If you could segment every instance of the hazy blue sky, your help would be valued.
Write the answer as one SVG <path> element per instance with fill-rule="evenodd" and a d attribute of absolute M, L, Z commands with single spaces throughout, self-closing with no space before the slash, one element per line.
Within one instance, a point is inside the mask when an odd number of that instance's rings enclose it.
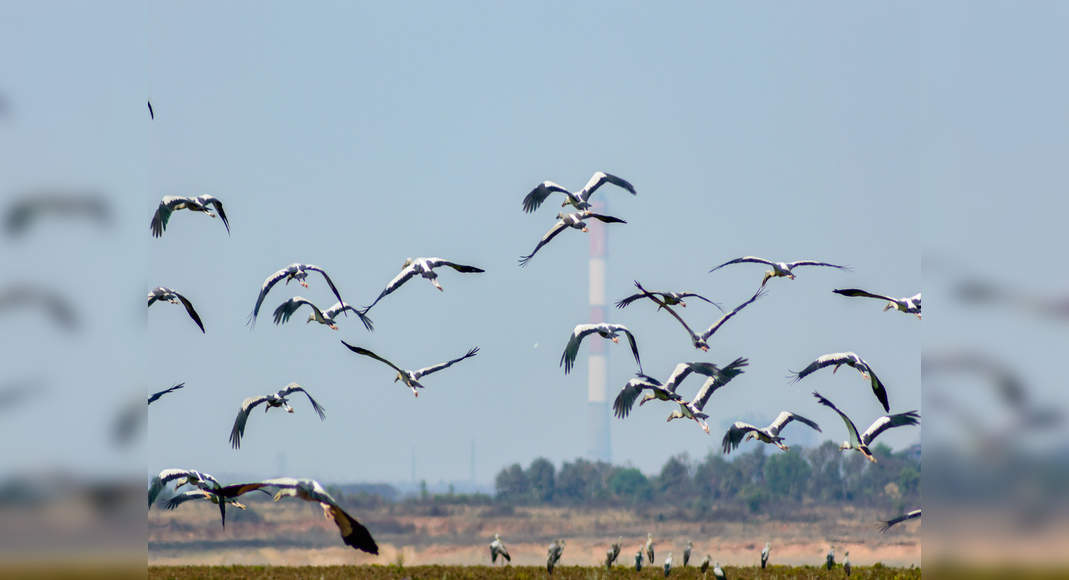
<path fill-rule="evenodd" d="M 942 242 L 942 222 L 924 221 L 927 212 L 954 217 L 946 225 L 949 240 L 982 226 L 994 234 L 1024 238 L 1058 226 L 1065 202 L 1046 214 L 994 223 L 1001 212 L 989 207 L 973 224 L 954 205 L 1018 186 L 1018 172 L 996 172 L 998 180 L 969 181 L 964 165 L 991 166 L 1001 161 L 999 140 L 984 130 L 985 106 L 1013 107 L 991 131 L 1011 139 L 1022 127 L 1009 119 L 1053 124 L 1042 140 L 1016 151 L 1065 149 L 1065 87 L 1037 93 L 1038 105 L 1004 83 L 985 83 L 985 66 L 1020 74 L 1020 87 L 1055 70 L 1020 66 L 998 49 L 1049 58 L 1060 7 L 1035 16 L 1039 29 L 1000 29 L 1001 14 L 965 6 L 678 5 L 669 8 L 644 3 L 500 5 L 319 4 L 316 7 L 266 3 L 25 6 L 3 33 L 12 140 L 0 152 L 20 161 L 7 168 L 10 192 L 44 185 L 93 186 L 121 201 L 121 229 L 104 235 L 89 227 L 43 225 L 10 251 L 35 258 L 26 276 L 81 285 L 81 300 L 96 324 L 79 338 L 59 335 L 26 313 L 4 343 L 13 377 L 43 373 L 60 393 L 112 388 L 99 398 L 63 401 L 58 393 L 47 415 L 61 425 L 97 421 L 125 399 L 184 380 L 188 388 L 150 407 L 146 471 L 184 465 L 236 477 L 276 476 L 282 456 L 288 473 L 328 480 L 408 480 L 414 448 L 419 479 L 467 479 L 471 441 L 476 440 L 478 480 L 488 482 L 506 464 L 546 456 L 558 464 L 586 451 L 586 361 L 565 377 L 557 363 L 571 328 L 587 319 L 587 237 L 565 231 L 521 270 L 515 258 L 529 252 L 552 224 L 556 203 L 533 214 L 521 212 L 521 197 L 544 178 L 578 189 L 598 169 L 616 173 L 636 185 L 638 196 L 606 188 L 609 211 L 630 223 L 611 227 L 609 236 L 608 295 L 614 301 L 632 292 L 632 279 L 657 289 L 691 289 L 732 307 L 752 294 L 764 269 L 747 264 L 706 272 L 725 260 L 750 254 L 776 259 L 818 258 L 854 266 L 853 272 L 799 269 L 797 279 L 769 281 L 769 294 L 730 322 L 712 340 L 708 355 L 692 349 L 677 323 L 643 304 L 612 312 L 637 335 L 646 372 L 663 378 L 678 361 L 751 358 L 748 371 L 710 401 L 712 437 L 689 422 L 664 423 L 670 407 L 642 408 L 626 421 L 612 419 L 612 460 L 653 471 L 671 454 L 718 452 L 723 429 L 734 420 L 771 420 L 780 410 L 790 409 L 820 422 L 826 437 L 840 442 L 846 431 L 831 410 L 818 406 L 809 393 L 817 388 L 865 425 L 883 413 L 865 382 L 853 372 L 824 372 L 793 386 L 785 376 L 823 353 L 852 349 L 868 359 L 888 387 L 895 412 L 921 408 L 919 354 L 931 321 L 880 311 L 880 302 L 839 298 L 830 290 L 851 285 L 905 297 L 921 290 L 922 231 L 935 249 L 954 255 L 961 246 Z M 410 256 L 442 256 L 488 270 L 482 275 L 441 274 L 442 293 L 414 279 L 371 311 L 376 330 L 343 319 L 339 333 L 300 320 L 275 328 L 269 314 L 280 301 L 298 293 L 327 306 L 334 301 L 318 278 L 310 289 L 276 287 L 252 332 L 244 324 L 265 276 L 294 261 L 316 263 L 329 270 L 349 303 L 367 304 Z M 326 407 L 326 422 L 296 400 L 296 414 L 254 413 L 239 452 L 226 440 L 241 399 L 299 381 Z M 162 195 L 214 193 L 225 202 L 233 236 L 217 221 L 178 212 L 161 240 L 151 239 L 147 224 Z M 481 354 L 426 380 L 418 400 L 394 382 L 388 368 L 345 351 L 339 337 L 415 369 L 462 354 L 476 344 Z M 39 464 L 41 454 L 83 467 L 121 463 L 137 452 L 100 451 L 93 437 L 57 437 L 62 443 L 6 461 Z M 178 306 L 157 305 L 144 315 L 144 293 L 157 284 L 182 290 L 199 308 L 208 334 L 201 335 Z M 610 391 L 635 371 L 625 346 L 612 345 Z M 720 314 L 695 302 L 684 312 L 693 327 L 705 327 Z M 920 440 L 920 429 L 899 429 L 880 438 L 897 449 Z M 12 417 L 9 435 L 40 429 L 41 412 Z M 818 442 L 801 429 L 786 432 L 791 441 Z M 152 99 L 157 120 L 149 121 L 144 99 Z"/>

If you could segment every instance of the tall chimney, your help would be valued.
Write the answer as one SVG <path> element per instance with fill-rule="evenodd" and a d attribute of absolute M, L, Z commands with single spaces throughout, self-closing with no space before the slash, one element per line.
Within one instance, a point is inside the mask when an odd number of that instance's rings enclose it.
<path fill-rule="evenodd" d="M 589 460 L 610 462 L 611 458 L 609 411 L 607 399 L 607 356 L 606 341 L 602 340 L 591 341 L 588 357 L 588 442 L 586 454 Z M 589 274 L 589 289 L 590 323 L 604 323 L 607 317 L 606 300 L 606 247 L 607 237 L 605 224 L 597 220 L 588 220 L 590 247 Z M 592 211 L 604 214 L 605 204 L 601 200 L 592 203 Z"/>

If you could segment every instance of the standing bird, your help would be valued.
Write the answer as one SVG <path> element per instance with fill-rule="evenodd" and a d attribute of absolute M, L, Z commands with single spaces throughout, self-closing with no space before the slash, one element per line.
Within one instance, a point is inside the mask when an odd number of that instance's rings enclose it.
<path fill-rule="evenodd" d="M 844 571 L 846 576 L 849 577 L 851 574 L 851 565 L 849 561 L 849 551 L 844 551 L 843 565 Z"/>
<path fill-rule="evenodd" d="M 493 541 L 490 544 L 490 553 L 492 566 L 496 561 L 496 560 L 499 555 L 503 558 L 503 562 L 506 561 L 511 562 L 511 557 L 506 547 L 501 540 L 499 534 L 495 532 Z"/>
<path fill-rule="evenodd" d="M 693 542 L 688 540 L 687 545 L 683 553 L 683 568 L 687 567 L 691 556 L 693 546 Z"/>
<path fill-rule="evenodd" d="M 764 294 L 763 289 L 759 288 L 757 292 L 744 302 L 736 307 L 730 312 L 726 313 L 705 331 L 700 335 L 696 334 L 675 310 L 668 306 L 667 302 L 661 300 L 652 293 L 646 291 L 637 280 L 635 282 L 636 287 L 639 288 L 643 295 L 658 304 L 658 309 L 664 308 L 670 314 L 677 319 L 688 333 L 692 341 L 692 345 L 697 349 L 704 351 L 708 351 L 709 347 L 707 341 L 724 324 L 744 308 L 755 301 Z"/>
<path fill-rule="evenodd" d="M 792 271 L 795 268 L 801 266 L 816 266 L 831 267 L 845 270 L 849 270 L 849 267 L 830 263 L 811 260 L 800 260 L 792 262 L 775 262 L 762 258 L 751 256 L 746 256 L 729 261 L 713 268 L 709 271 L 710 273 L 725 266 L 738 263 L 758 263 L 767 264 L 773 268 L 766 272 L 760 286 L 764 286 L 771 277 L 785 277 L 793 280 L 795 276 Z"/>
<path fill-rule="evenodd" d="M 889 403 L 886 389 L 878 377 L 872 370 L 869 364 L 854 352 L 842 352 L 822 355 L 812 362 L 800 372 L 792 373 L 795 383 L 816 371 L 829 366 L 834 366 L 833 373 L 837 371 L 839 367 L 845 364 L 854 368 L 860 373 L 862 377 L 870 381 L 873 392 L 886 412 L 890 410 Z"/>
<path fill-rule="evenodd" d="M 353 352 L 376 359 L 386 364 L 398 372 L 393 382 L 401 381 L 412 390 L 414 396 L 418 397 L 418 393 L 417 388 L 425 388 L 418 380 L 424 376 L 439 371 L 448 367 L 467 358 L 475 356 L 479 351 L 479 347 L 475 347 L 469 350 L 465 355 L 449 361 L 414 371 L 410 371 L 403 369 L 386 359 L 381 357 L 369 350 L 351 345 L 342 340 L 342 344 Z"/>
<path fill-rule="evenodd" d="M 714 563 L 713 573 L 716 580 L 726 580 L 726 575 L 724 571 L 720 566 L 718 561 Z"/>
<path fill-rule="evenodd" d="M 921 509 L 918 508 L 900 516 L 886 520 L 881 521 L 880 524 L 879 529 L 881 533 L 885 533 L 893 526 L 901 522 L 912 519 L 921 518 Z"/>
<path fill-rule="evenodd" d="M 278 488 L 273 500 L 277 502 L 286 496 L 319 503 L 326 519 L 332 519 L 338 528 L 344 543 L 356 549 L 372 554 L 378 554 L 379 549 L 368 529 L 343 509 L 318 481 L 307 479 L 300 479 L 284 477 L 249 483 L 226 486 L 217 492 L 223 499 L 235 498 L 243 494 L 266 487 Z"/>
<path fill-rule="evenodd" d="M 832 409 L 839 414 L 847 428 L 850 439 L 839 446 L 841 450 L 857 449 L 871 462 L 876 463 L 876 459 L 869 448 L 870 443 L 881 433 L 890 428 L 912 425 L 917 425 L 919 421 L 919 415 L 917 411 L 913 411 L 892 415 L 886 415 L 876 419 L 865 432 L 860 434 L 851 419 L 828 400 L 815 391 L 814 394 L 818 402 Z"/>
<path fill-rule="evenodd" d="M 547 552 L 547 573 L 552 574 L 554 568 L 560 559 L 563 551 L 565 541 L 562 539 L 558 539 L 549 545 Z"/>
<path fill-rule="evenodd" d="M 766 568 L 769 558 L 771 549 L 770 542 L 766 542 L 766 544 L 761 553 L 761 568 L 764 569 Z"/>
<path fill-rule="evenodd" d="M 610 566 L 616 561 L 621 551 L 622 547 L 622 536 L 620 536 L 617 541 L 612 544 L 609 551 L 610 556 L 608 564 Z"/>
<path fill-rule="evenodd" d="M 373 330 L 373 323 L 363 312 L 347 304 L 340 302 L 325 310 L 321 310 L 314 304 L 301 296 L 296 296 L 278 305 L 273 314 L 275 325 L 286 323 L 295 312 L 303 305 L 308 305 L 312 310 L 307 319 L 306 323 L 317 322 L 333 330 L 337 330 L 336 317 L 343 312 L 351 311 L 359 317 L 367 330 Z"/>
<path fill-rule="evenodd" d="M 664 571 L 664 576 L 667 577 L 669 576 L 671 570 L 672 560 L 672 552 L 669 553 L 665 560 L 663 565 Z"/>
<path fill-rule="evenodd" d="M 708 435 L 709 429 L 706 419 L 710 416 L 704 412 L 704 407 L 713 393 L 743 372 L 742 368 L 748 365 L 748 359 L 740 357 L 706 380 L 693 399 L 689 402 L 679 401 L 679 409 L 675 410 L 668 416 L 667 421 L 684 418 L 694 420 Z"/>
<path fill-rule="evenodd" d="M 711 556 L 707 553 L 700 564 L 699 569 L 703 576 L 707 572 L 710 565 L 711 560 Z"/>
<path fill-rule="evenodd" d="M 606 556 L 604 562 L 607 569 L 611 569 L 613 561 L 613 551 L 611 547 L 607 549 Z"/>
<path fill-rule="evenodd" d="M 234 449 L 240 448 L 240 444 L 248 418 L 253 408 L 262 403 L 266 403 L 265 413 L 272 408 L 282 408 L 288 413 L 294 413 L 294 409 L 289 404 L 287 396 L 295 392 L 304 393 L 321 420 L 325 419 L 325 411 L 304 388 L 296 383 L 291 383 L 275 393 L 245 399 L 235 419 L 230 436 L 230 441 Z"/>
<path fill-rule="evenodd" d="M 383 298 L 394 291 L 411 278 L 417 274 L 430 281 L 432 285 L 440 291 L 444 291 L 437 279 L 437 274 L 434 269 L 443 266 L 447 266 L 461 273 L 482 273 L 486 271 L 477 267 L 459 264 L 440 258 L 421 258 L 407 258 L 403 264 L 401 272 L 390 281 L 371 305 L 367 306 L 364 310 L 365 314 Z"/>
<path fill-rule="evenodd" d="M 836 289 L 832 292 L 845 296 L 852 297 L 865 297 L 878 299 L 888 301 L 883 310 L 886 311 L 893 308 L 905 313 L 914 314 L 918 319 L 922 319 L 922 294 L 918 293 L 910 297 L 896 298 L 869 292 L 864 290 L 850 288 L 852 289 Z"/>
<path fill-rule="evenodd" d="M 643 552 L 641 547 L 637 551 L 634 558 L 635 570 L 636 572 L 640 572 L 642 568 L 643 560 Z"/>
<path fill-rule="evenodd" d="M 826 569 L 830 570 L 834 567 L 835 563 L 834 549 L 831 546 L 826 556 Z"/>
<path fill-rule="evenodd" d="M 619 343 L 618 333 L 622 332 L 627 336 L 632 352 L 640 373 L 642 373 L 641 363 L 635 337 L 627 327 L 619 324 L 605 323 L 589 323 L 575 326 L 566 345 L 560 361 L 560 366 L 564 367 L 565 374 L 569 373 L 573 366 L 577 357 L 580 344 L 584 337 L 595 332 L 603 338 L 608 339 L 615 343 Z"/>
<path fill-rule="evenodd" d="M 592 176 L 587 183 L 579 192 L 574 194 L 561 186 L 551 181 L 544 181 L 527 194 L 523 201 L 523 209 L 526 214 L 534 211 L 553 193 L 562 193 L 567 197 L 560 207 L 570 205 L 580 210 L 590 209 L 589 197 L 605 183 L 616 185 L 628 191 L 633 195 L 637 195 L 635 188 L 628 182 L 618 177 L 598 170 Z"/>
<path fill-rule="evenodd" d="M 188 314 L 201 330 L 205 334 L 205 329 L 201 319 L 194 308 L 192 302 L 176 291 L 165 287 L 157 287 L 148 293 L 147 303 L 148 307 L 158 301 L 164 301 L 175 304 L 181 303 L 185 308 Z"/>
<path fill-rule="evenodd" d="M 717 376 L 722 372 L 715 364 L 703 362 L 678 363 L 673 372 L 664 385 L 652 377 L 642 374 L 629 380 L 621 390 L 614 401 L 614 414 L 619 418 L 623 418 L 629 415 L 635 401 L 643 390 L 649 390 L 640 402 L 640 406 L 651 400 L 656 400 L 682 402 L 682 397 L 675 392 L 683 380 L 693 373 L 701 374 L 708 377 Z"/>
<path fill-rule="evenodd" d="M 155 393 L 149 396 L 147 400 L 147 405 L 149 405 L 164 395 L 169 393 L 184 388 L 184 382 L 183 382 L 161 391 Z"/>
<path fill-rule="evenodd" d="M 755 439 L 762 442 L 775 445 L 785 452 L 789 447 L 783 444 L 779 432 L 794 419 L 821 433 L 821 431 L 817 423 L 789 411 L 782 411 L 770 425 L 762 429 L 748 423 L 737 421 L 727 431 L 722 441 L 723 454 L 726 454 L 740 445 L 743 440 Z"/>
<path fill-rule="evenodd" d="M 224 224 L 229 235 L 230 234 L 229 223 L 221 201 L 215 197 L 207 194 L 194 197 L 174 196 L 167 196 L 163 197 L 150 223 L 150 228 L 154 237 L 162 237 L 172 213 L 177 210 L 184 209 L 204 213 L 210 217 L 214 218 L 218 216 Z M 216 213 L 212 213 L 210 206 L 214 207 Z"/>
<path fill-rule="evenodd" d="M 645 545 L 646 554 L 648 559 L 648 561 L 651 565 L 654 564 L 654 544 L 653 537 L 651 532 L 649 532 L 647 541 Z"/>
<path fill-rule="evenodd" d="M 518 261 L 521 267 L 525 267 L 531 258 L 545 245 L 561 232 L 568 227 L 574 228 L 584 232 L 588 231 L 587 224 L 582 220 L 590 218 L 594 218 L 605 223 L 628 223 L 622 219 L 607 215 L 594 213 L 589 211 L 566 214 L 562 213 L 557 214 L 558 221 L 544 235 L 531 253 L 520 257 Z"/>
<path fill-rule="evenodd" d="M 292 281 L 296 281 L 304 288 L 310 287 L 306 281 L 309 272 L 317 272 L 321 274 L 340 303 L 345 303 L 330 277 L 324 269 L 315 265 L 299 263 L 293 263 L 268 276 L 263 283 L 253 310 L 249 318 L 248 324 L 254 324 L 259 311 L 268 293 L 274 285 L 283 280 L 287 285 Z"/>

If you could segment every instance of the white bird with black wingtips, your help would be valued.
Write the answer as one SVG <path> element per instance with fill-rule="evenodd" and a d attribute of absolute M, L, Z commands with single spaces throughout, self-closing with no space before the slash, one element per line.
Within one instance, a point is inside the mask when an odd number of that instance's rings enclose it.
<path fill-rule="evenodd" d="M 588 323 L 575 326 L 570 336 L 560 360 L 560 366 L 564 367 L 565 374 L 569 373 L 573 366 L 578 355 L 578 351 L 583 338 L 591 334 L 596 333 L 603 338 L 610 340 L 615 343 L 619 343 L 618 333 L 624 333 L 628 339 L 634 359 L 639 369 L 639 373 L 643 373 L 636 341 L 632 332 L 624 325 L 609 323 Z"/>
<path fill-rule="evenodd" d="M 658 310 L 664 309 L 680 322 L 689 335 L 695 348 L 707 352 L 709 348 L 707 340 L 715 333 L 729 320 L 744 308 L 751 304 L 764 294 L 764 290 L 760 288 L 747 300 L 737 306 L 731 311 L 725 314 L 700 335 L 694 332 L 676 311 L 653 293 L 646 291 L 639 282 L 635 280 L 635 285 L 640 291 L 642 296 L 646 297 L 658 305 Z"/>
<path fill-rule="evenodd" d="M 456 363 L 476 355 L 479 351 L 479 347 L 472 348 L 464 355 L 446 362 L 413 371 L 403 369 L 395 364 L 367 349 L 351 345 L 342 340 L 342 344 L 353 352 L 379 361 L 391 367 L 397 372 L 393 382 L 400 381 L 412 390 L 414 396 L 418 397 L 419 393 L 417 389 L 425 388 L 418 380 L 427 375 L 444 369 Z"/>
<path fill-rule="evenodd" d="M 193 197 L 177 196 L 167 196 L 163 197 L 150 223 L 150 227 L 153 237 L 162 237 L 172 213 L 178 210 L 184 209 L 203 213 L 213 218 L 218 216 L 226 228 L 228 235 L 230 234 L 229 223 L 221 201 L 214 196 L 208 194 Z M 212 212 L 209 206 L 213 207 L 216 213 Z"/>
<path fill-rule="evenodd" d="M 886 388 L 871 368 L 869 364 L 854 352 L 841 352 L 822 355 L 808 365 L 801 371 L 793 373 L 793 381 L 797 382 L 816 371 L 829 366 L 834 366 L 833 373 L 837 371 L 839 367 L 845 364 L 854 368 L 860 373 L 862 377 L 869 381 L 873 392 L 885 411 L 889 411 L 890 407 Z"/>
<path fill-rule="evenodd" d="M 583 188 L 578 192 L 574 194 L 560 185 L 550 181 L 543 181 L 524 197 L 523 204 L 524 213 L 534 212 L 552 193 L 562 193 L 566 198 L 560 207 L 570 205 L 580 210 L 590 209 L 589 197 L 599 188 L 606 183 L 617 185 L 634 195 L 638 195 L 634 186 L 625 180 L 614 175 L 599 171 L 594 173 Z"/>
<path fill-rule="evenodd" d="M 878 299 L 888 301 L 883 310 L 886 311 L 892 308 L 902 312 L 916 315 L 918 319 L 922 319 L 922 294 L 918 293 L 910 297 L 896 298 L 884 295 L 872 293 L 861 289 L 849 288 L 851 289 L 836 289 L 832 292 L 845 296 L 852 297 L 865 297 Z"/>
<path fill-rule="evenodd" d="M 911 411 L 904 413 L 883 416 L 874 421 L 864 433 L 860 433 L 852 420 L 832 403 L 815 391 L 813 394 L 820 403 L 834 410 L 842 419 L 848 430 L 849 440 L 842 443 L 839 449 L 844 451 L 852 449 L 860 451 L 870 462 L 877 463 L 876 459 L 871 452 L 869 446 L 876 437 L 888 429 L 897 427 L 915 425 L 919 424 L 919 415 L 917 411 Z"/>
<path fill-rule="evenodd" d="M 177 291 L 164 287 L 157 287 L 148 293 L 147 304 L 150 308 L 156 301 L 163 301 L 175 304 L 181 303 L 185 308 L 190 317 L 205 334 L 204 324 L 196 311 L 191 301 Z"/>
<path fill-rule="evenodd" d="M 288 396 L 296 392 L 304 393 L 321 420 L 325 419 L 325 411 L 310 394 L 300 385 L 296 383 L 291 383 L 275 393 L 246 398 L 243 402 L 234 422 L 230 437 L 231 444 L 236 449 L 240 447 L 240 443 L 243 436 L 247 421 L 252 409 L 258 405 L 266 403 L 265 413 L 272 408 L 281 408 L 288 413 L 294 413 L 294 409 L 289 404 Z"/>
<path fill-rule="evenodd" d="M 583 211 L 570 214 L 558 213 L 557 217 L 558 221 L 544 235 L 531 253 L 520 257 L 518 261 L 521 267 L 525 267 L 528 263 L 539 250 L 561 232 L 570 227 L 585 232 L 589 231 L 587 225 L 584 220 L 592 218 L 600 221 L 604 223 L 628 223 L 625 221 L 616 217 L 603 214 L 594 213 L 590 211 Z"/>
<path fill-rule="evenodd" d="M 701 362 L 686 362 L 677 364 L 672 373 L 664 384 L 651 377 L 642 374 L 629 380 L 620 391 L 613 403 L 614 414 L 619 418 L 624 418 L 629 415 L 639 394 L 644 391 L 648 391 L 639 403 L 640 406 L 651 400 L 673 401 L 679 403 L 683 402 L 683 398 L 676 392 L 680 384 L 689 376 L 694 373 L 710 377 L 718 376 L 722 371 L 715 363 Z"/>
<path fill-rule="evenodd" d="M 745 256 L 724 263 L 711 269 L 710 273 L 723 267 L 728 265 L 740 263 L 759 263 L 771 266 L 773 269 L 766 272 L 760 286 L 764 286 L 770 278 L 777 277 L 785 277 L 789 279 L 794 279 L 793 269 L 801 266 L 815 266 L 828 267 L 846 270 L 851 270 L 848 266 L 837 265 L 831 263 L 813 260 L 799 260 L 791 262 L 776 262 L 762 258 L 751 256 Z"/>
<path fill-rule="evenodd" d="M 743 373 L 742 368 L 748 365 L 748 359 L 740 357 L 708 378 L 690 402 L 679 401 L 679 409 L 675 410 L 668 416 L 667 421 L 685 418 L 693 420 L 708 434 L 709 428 L 706 421 L 710 416 L 703 411 L 705 406 L 713 393 L 725 385 L 738 375 Z"/>
<path fill-rule="evenodd" d="M 762 442 L 775 445 L 784 451 L 789 450 L 788 446 L 784 445 L 779 433 L 786 425 L 795 420 L 810 427 L 818 432 L 822 431 L 816 423 L 800 415 L 787 411 L 782 411 L 770 425 L 764 428 L 759 428 L 751 424 L 740 421 L 736 421 L 725 434 L 722 443 L 723 453 L 728 453 L 739 446 L 743 440 L 755 439 Z"/>
<path fill-rule="evenodd" d="M 259 311 L 269 291 L 279 282 L 284 280 L 287 285 L 294 280 L 303 287 L 308 289 L 309 285 L 306 280 L 309 272 L 317 272 L 321 274 L 339 302 L 344 303 L 344 301 L 329 275 L 323 268 L 312 264 L 294 263 L 273 273 L 264 280 L 253 310 L 249 318 L 249 324 L 254 324 Z"/>
<path fill-rule="evenodd" d="M 333 330 L 338 330 L 336 322 L 337 316 L 343 312 L 351 311 L 358 316 L 368 330 L 373 330 L 373 323 L 362 311 L 347 304 L 340 302 L 325 310 L 320 310 L 314 303 L 300 296 L 296 296 L 282 303 L 275 309 L 273 316 L 275 324 L 287 323 L 290 318 L 301 306 L 306 305 L 313 309 L 306 322 L 317 322 L 328 327 Z"/>
<path fill-rule="evenodd" d="M 372 304 L 363 309 L 365 314 L 383 298 L 393 292 L 407 281 L 417 274 L 426 279 L 438 290 L 443 291 L 442 287 L 437 280 L 438 275 L 434 270 L 439 267 L 446 266 L 462 273 L 482 273 L 486 271 L 477 267 L 460 264 L 436 257 L 430 258 L 421 257 L 417 258 L 407 258 L 403 264 L 401 272 L 389 282 Z"/>

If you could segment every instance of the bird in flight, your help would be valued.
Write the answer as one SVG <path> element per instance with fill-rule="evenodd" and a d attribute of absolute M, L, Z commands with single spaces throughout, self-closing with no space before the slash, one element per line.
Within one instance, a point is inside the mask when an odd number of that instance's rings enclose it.
<path fill-rule="evenodd" d="M 846 451 L 852 449 L 860 451 L 870 462 L 877 463 L 876 459 L 871 452 L 869 445 L 877 436 L 888 429 L 898 427 L 919 424 L 919 415 L 917 411 L 911 411 L 899 414 L 882 416 L 872 423 L 866 431 L 860 434 L 852 420 L 832 403 L 815 391 L 814 395 L 820 403 L 834 410 L 842 419 L 848 430 L 849 440 L 843 442 L 840 446 L 840 450 Z"/>
<path fill-rule="evenodd" d="M 389 282 L 372 304 L 363 309 L 365 314 L 383 298 L 394 291 L 407 281 L 417 274 L 430 281 L 438 290 L 443 291 L 443 289 L 437 280 L 437 273 L 433 270 L 444 265 L 462 273 L 482 273 L 486 271 L 477 267 L 459 264 L 440 258 L 421 258 L 407 258 L 403 264 L 401 272 Z"/>
<path fill-rule="evenodd" d="M 293 263 L 268 276 L 263 283 L 253 310 L 249 318 L 249 324 L 254 324 L 255 320 L 268 292 L 279 282 L 284 280 L 287 285 L 293 280 L 305 288 L 310 287 L 306 281 L 309 272 L 319 272 L 326 281 L 332 292 L 339 302 L 345 303 L 330 277 L 323 268 L 315 265 L 299 263 Z"/>
<path fill-rule="evenodd" d="M 312 396 L 300 385 L 296 383 L 291 383 L 274 393 L 246 398 L 238 412 L 233 425 L 230 437 L 230 441 L 234 449 L 240 448 L 241 439 L 243 436 L 248 418 L 252 410 L 258 405 L 266 403 L 265 413 L 272 408 L 281 408 L 288 413 L 294 413 L 294 409 L 289 404 L 288 396 L 296 392 L 303 392 L 322 421 L 326 418 L 324 410 Z"/>
<path fill-rule="evenodd" d="M 787 411 L 782 411 L 768 427 L 762 428 L 740 421 L 736 421 L 725 434 L 722 443 L 723 453 L 728 453 L 739 446 L 743 440 L 755 439 L 768 444 L 774 444 L 782 450 L 787 451 L 788 447 L 782 443 L 782 438 L 778 435 L 784 427 L 792 421 L 796 420 L 819 432 L 822 431 L 816 423 L 800 415 Z"/>
<path fill-rule="evenodd" d="M 892 308 L 902 312 L 916 315 L 918 319 L 922 318 L 921 306 L 922 298 L 921 292 L 909 297 L 895 298 L 873 293 L 859 289 L 849 288 L 851 289 L 837 289 L 833 290 L 834 293 L 849 297 L 862 297 L 873 298 L 888 301 L 883 310 L 886 311 Z"/>
<path fill-rule="evenodd" d="M 163 301 L 175 304 L 181 303 L 185 308 L 190 317 L 202 331 L 202 333 L 206 333 L 202 320 L 194 308 L 192 302 L 176 291 L 165 287 L 157 287 L 148 293 L 147 304 L 149 307 L 157 301 Z"/>
<path fill-rule="evenodd" d="M 561 232 L 570 227 L 584 232 L 588 231 L 587 225 L 585 219 L 593 218 L 606 223 L 628 223 L 622 219 L 607 215 L 594 213 L 590 211 L 579 212 L 566 214 L 562 213 L 557 214 L 557 222 L 542 238 L 531 253 L 519 258 L 519 266 L 525 267 L 533 256 L 545 245 Z"/>
<path fill-rule="evenodd" d="M 336 322 L 337 316 L 343 312 L 350 311 L 356 314 L 368 330 L 373 330 L 373 323 L 362 311 L 340 301 L 328 309 L 322 310 L 310 301 L 300 296 L 296 296 L 284 302 L 277 307 L 273 314 L 275 324 L 282 324 L 288 322 L 291 316 L 303 305 L 307 305 L 312 309 L 312 313 L 308 316 L 307 323 L 315 321 L 328 327 L 333 330 L 338 330 Z"/>
<path fill-rule="evenodd" d="M 761 263 L 771 266 L 773 269 L 766 272 L 761 284 L 762 287 L 771 277 L 785 277 L 793 280 L 796 277 L 793 273 L 793 269 L 800 266 L 819 266 L 836 268 L 850 271 L 849 267 L 830 263 L 812 260 L 801 260 L 790 262 L 775 262 L 762 258 L 751 256 L 745 256 L 724 263 L 711 269 L 710 273 L 725 266 L 738 263 Z"/>
<path fill-rule="evenodd" d="M 444 369 L 467 358 L 475 356 L 479 351 L 479 347 L 472 348 L 464 355 L 446 362 L 413 371 L 405 370 L 384 358 L 367 349 L 351 345 L 342 340 L 342 344 L 352 352 L 375 359 L 391 367 L 397 372 L 394 382 L 400 381 L 412 390 L 414 396 L 418 397 L 418 389 L 425 387 L 418 380 L 427 375 Z"/>
<path fill-rule="evenodd" d="M 608 323 L 598 323 L 594 324 L 579 324 L 573 329 L 561 358 L 560 365 L 564 367 L 565 374 L 569 373 L 574 364 L 577 357 L 580 344 L 585 336 L 595 333 L 615 343 L 619 342 L 618 334 L 622 332 L 627 336 L 632 352 L 640 373 L 642 373 L 641 363 L 635 338 L 631 331 L 623 325 Z"/>
<path fill-rule="evenodd" d="M 625 180 L 613 175 L 599 171 L 594 173 L 585 186 L 578 192 L 573 194 L 563 187 L 551 181 L 543 181 L 523 198 L 523 209 L 526 214 L 535 211 L 553 193 L 560 193 L 566 196 L 561 207 L 571 205 L 579 210 L 588 210 L 591 206 L 588 200 L 594 192 L 604 184 L 609 183 L 625 189 L 633 195 L 637 195 L 634 186 Z"/>
<path fill-rule="evenodd" d="M 851 352 L 841 352 L 822 355 L 812 362 L 800 372 L 792 373 L 795 383 L 818 370 L 830 366 L 834 366 L 833 373 L 837 371 L 839 367 L 845 364 L 854 368 L 867 380 L 869 380 L 874 394 L 887 413 L 890 408 L 886 388 L 871 368 L 868 363 L 855 353 Z"/>
<path fill-rule="evenodd" d="M 229 223 L 221 201 L 214 196 L 205 194 L 196 197 L 168 196 L 163 197 L 150 223 L 150 227 L 153 237 L 162 237 L 172 213 L 182 209 L 204 213 L 212 218 L 219 217 L 230 235 Z M 209 206 L 213 207 L 216 213 L 212 212 Z"/>

